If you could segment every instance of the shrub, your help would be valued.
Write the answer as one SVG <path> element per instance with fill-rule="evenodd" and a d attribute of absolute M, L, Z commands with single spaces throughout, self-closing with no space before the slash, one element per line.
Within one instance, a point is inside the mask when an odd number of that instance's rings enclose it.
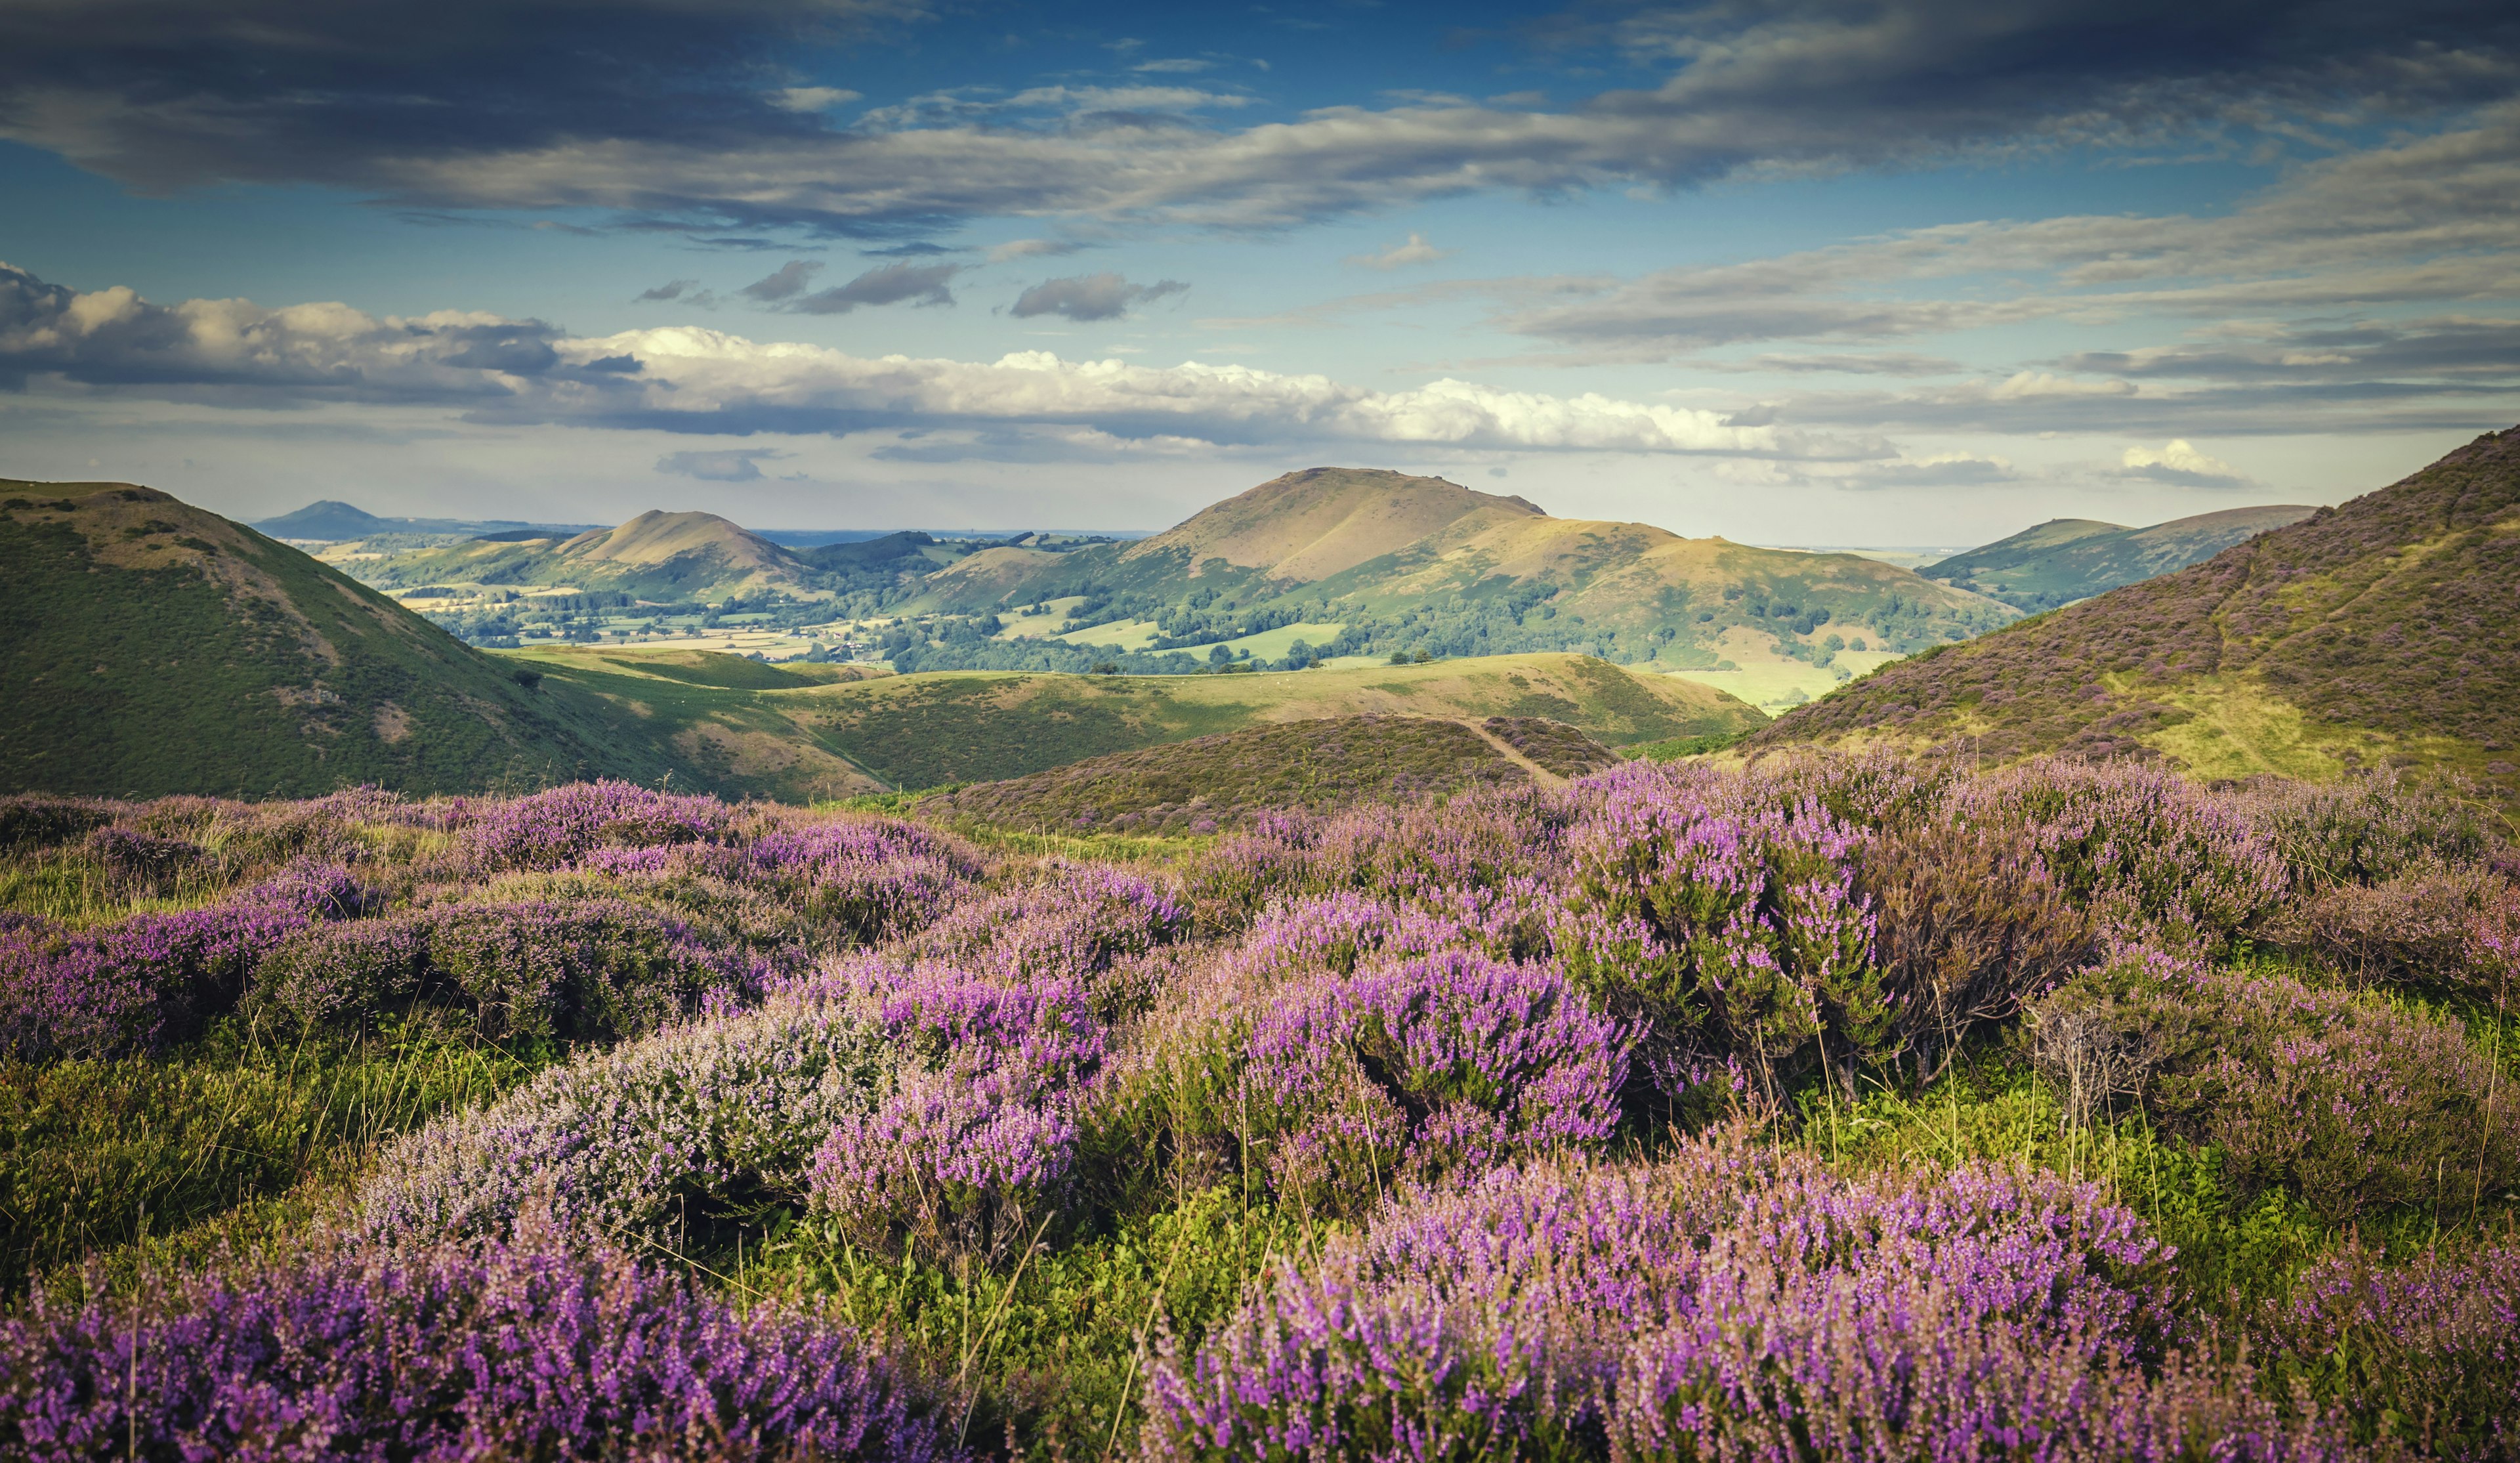
<path fill-rule="evenodd" d="M 2023 1004 L 2089 964 L 2094 953 L 2092 917 L 2067 898 L 2048 872 L 2031 829 L 1935 820 L 1909 824 L 1873 836 L 1862 848 L 1857 886 L 1874 912 L 1875 941 L 1900 1046 L 1914 1055 L 1919 1081 L 1931 1081 L 1973 1034 L 2014 1018 Z"/>
<path fill-rule="evenodd" d="M 2323 962 L 2361 983 L 2412 985 L 2460 994 L 2491 995 L 2500 991 L 2507 972 L 2498 953 L 2508 930 L 2520 929 L 2520 892 L 2500 877 L 2471 867 L 2421 865 L 2373 885 L 2337 882 L 2316 890 L 2271 921 L 2265 935 L 2270 943 Z"/>
<path fill-rule="evenodd" d="M 1146 1450 L 1152 1458 L 1598 1455 L 1640 1457 L 2185 1456 L 2327 1457 L 2314 1431 L 2253 1394 L 2246 1380 L 2172 1368 L 2157 1382 L 2137 1366 L 2160 1328 L 2160 1253 L 2135 1215 L 2050 1174 L 2017 1174 L 1980 1166 L 1846 1180 L 1804 1156 L 1765 1151 L 1734 1129 L 1642 1170 L 1544 1166 L 1498 1169 L 1462 1194 L 1419 1196 L 1301 1269 L 1288 1263 L 1192 1354 L 1168 1344 L 1152 1373 Z"/>
<path fill-rule="evenodd" d="M 1589 803 L 1565 837 L 1571 872 L 1564 912 L 1551 932 L 1569 976 L 1619 1015 L 1648 1022 L 1658 1071 L 1669 1072 L 1670 1053 L 1697 1050 L 1742 1058 L 1773 1096 L 1797 1064 L 1879 1055 L 1886 1049 L 1889 1014 L 1872 958 L 1873 916 L 1853 884 L 1857 834 L 1813 802 L 1785 809 L 1733 782 L 1686 768 L 1631 763 L 1583 784 Z"/>
<path fill-rule="evenodd" d="M 2299 1379 L 2320 1398 L 2340 1403 L 2362 1440 L 2391 1438 L 2429 1456 L 2465 1460 L 2520 1458 L 2520 1249 L 2506 1240 L 2462 1254 L 2430 1252 L 2392 1266 L 2356 1243 L 2300 1274 L 2288 1299 L 2269 1306 L 2253 1340 L 2281 1375 Z"/>
<path fill-rule="evenodd" d="M 457 903 L 383 918 L 304 930 L 273 951 L 257 973 L 250 1003 L 259 1014 L 290 1028 L 349 1032 L 422 1003 L 450 1006 L 468 1012 L 480 1033 L 495 1039 L 586 1041 L 640 1035 L 698 1009 L 704 997 L 737 1002 L 754 995 L 772 968 L 758 957 L 708 949 L 688 925 L 617 898 L 564 902 Z"/>
<path fill-rule="evenodd" d="M 149 897 L 170 892 L 183 876 L 203 860 L 204 849 L 186 839 L 158 837 L 114 825 L 97 829 L 87 840 L 87 849 L 107 876 L 111 886 L 127 897 Z"/>
<path fill-rule="evenodd" d="M 1413 904 L 1523 902 L 1546 883 L 1558 865 L 1555 849 L 1566 809 L 1538 790 L 1471 793 L 1446 801 L 1392 808 L 1356 808 L 1332 814 L 1264 813 L 1247 833 L 1226 837 L 1192 864 L 1184 882 L 1201 930 L 1216 934 L 1238 934 L 1264 908 L 1282 899 L 1353 890 Z M 1530 954 L 1545 946 L 1534 909 Z"/>
<path fill-rule="evenodd" d="M 1387 1176 L 1474 1170 L 1505 1156 L 1598 1143 L 1614 1129 L 1633 1037 L 1593 1010 L 1557 971 L 1454 950 L 1322 978 L 1281 994 L 1251 1022 L 1243 1085 L 1250 1141 L 1267 1146 L 1269 1169 L 1280 1187 L 1312 1202 L 1335 1205 L 1369 1198 Z"/>
<path fill-rule="evenodd" d="M 313 921 L 354 913 L 362 896 L 338 868 L 297 871 L 252 890 L 234 902 L 174 914 L 137 916 L 101 931 L 74 934 L 26 925 L 0 932 L 0 1043 L 22 1059 L 46 1060 L 61 1056 L 98 1057 L 163 1048 L 236 1006 L 249 973 L 262 956 Z"/>
<path fill-rule="evenodd" d="M 2023 827 L 2033 831 L 2049 875 L 2068 898 L 2092 911 L 2102 938 L 2218 954 L 2285 892 L 2285 868 L 2272 841 L 2229 805 L 2172 774 L 2124 762 L 2097 765 L 2048 759 L 1957 785 L 1947 812 L 1976 825 Z"/>
<path fill-rule="evenodd" d="M 115 807 L 98 800 L 21 793 L 0 797 L 0 852 L 46 849 L 67 844 L 114 821 Z"/>
<path fill-rule="evenodd" d="M 776 994 L 759 1009 L 684 1026 L 556 1068 L 495 1105 L 447 1118 L 389 1145 L 359 1196 L 355 1232 L 371 1241 L 430 1240 L 447 1236 L 505 1233 L 527 1208 L 543 1203 L 563 1225 L 622 1236 L 660 1235 L 686 1201 L 708 1222 L 781 1196 L 802 1196 L 808 1157 L 843 1117 L 868 1109 L 889 1063 L 889 1046 L 873 1025 L 823 994 Z"/>
<path fill-rule="evenodd" d="M 1145 955 L 1189 934 L 1187 913 L 1167 888 L 1139 874 L 1103 865 L 1050 864 L 1026 885 L 954 910 L 909 945 L 914 954 L 1017 983 L 1058 974 L 1090 979 L 1111 969 L 1116 962 Z"/>
<path fill-rule="evenodd" d="M 717 840 L 729 827 L 728 809 L 712 797 L 665 795 L 623 782 L 606 780 L 562 786 L 522 798 L 476 806 L 463 834 L 465 846 L 477 868 L 550 868 L 572 862 L 601 846 L 639 847 Z"/>
<path fill-rule="evenodd" d="M 2337 885 L 2375 885 L 2440 865 L 2482 864 L 2498 846 L 2490 811 L 2450 785 L 2402 780 L 2392 772 L 2384 771 L 2324 785 L 2272 779 L 2247 789 L 2238 801 L 2252 821 L 2271 838 L 2296 890 L 2315 891 Z"/>
<path fill-rule="evenodd" d="M 2150 969 L 2130 960 L 2066 986 L 2042 1002 L 2033 1019 L 2035 1053 L 2046 1074 L 2069 1094 L 2069 1108 L 2089 1113 L 2116 1093 L 2135 1095 L 2166 1125 L 2222 1149 L 2228 1175 L 2246 1191 L 2280 1185 L 2337 1223 L 2374 1207 L 2431 1201 L 2460 1212 L 2520 1175 L 2520 1101 L 2455 1022 L 2405 1010 L 2367 995 L 2314 988 L 2289 976 L 2184 972 L 2156 959 Z"/>
<path fill-rule="evenodd" d="M 472 1458 L 941 1459 L 957 1452 L 927 1405 L 850 1333 L 820 1317 L 768 1305 L 743 1313 L 670 1274 L 603 1249 L 587 1255 L 546 1241 L 387 1257 L 328 1257 L 153 1284 L 130 1301 L 36 1299 L 0 1324 L 0 1451 L 28 1460 L 156 1457 L 385 1457 L 434 1463 Z"/>

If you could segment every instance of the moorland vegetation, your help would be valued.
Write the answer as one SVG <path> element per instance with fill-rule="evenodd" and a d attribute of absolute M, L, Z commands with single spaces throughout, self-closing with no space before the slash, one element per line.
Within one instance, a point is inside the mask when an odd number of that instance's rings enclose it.
<path fill-rule="evenodd" d="M 1733 768 L 1633 760 L 1571 779 L 1252 814 L 1214 835 L 1065 835 L 583 784 L 514 799 L 0 800 L 0 1450 L 17 1457 L 947 1458 L 2512 1459 L 2520 1448 L 2520 1125 L 2510 1000 L 2520 972 L 2520 865 L 2506 820 L 2450 786 L 2375 776 L 2206 788 L 2157 768 L 2035 760 L 2011 768 L 1798 752 Z"/>

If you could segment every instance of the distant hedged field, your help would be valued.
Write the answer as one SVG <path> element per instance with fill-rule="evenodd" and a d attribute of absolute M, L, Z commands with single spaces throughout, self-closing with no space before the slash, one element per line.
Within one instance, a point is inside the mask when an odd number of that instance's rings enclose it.
<path fill-rule="evenodd" d="M 579 784 L 518 800 L 0 800 L 0 1455 L 32 1458 L 946 1458 L 2289 1459 L 2520 1457 L 2520 1133 L 2509 1002 L 2520 968 L 2520 866 L 2493 819 L 2447 790 L 2368 782 L 2208 791 L 2147 769 L 2043 762 L 1983 774 L 1886 759 L 1800 757 L 1734 771 L 1631 762 L 1553 789 L 1473 792 L 1437 803 L 1284 815 L 1131 863 L 1012 852 L 904 821 Z"/>

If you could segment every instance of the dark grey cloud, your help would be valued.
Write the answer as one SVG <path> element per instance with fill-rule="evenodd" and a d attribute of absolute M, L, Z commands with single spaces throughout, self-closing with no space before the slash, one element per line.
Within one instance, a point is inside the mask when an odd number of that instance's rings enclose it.
<path fill-rule="evenodd" d="M 643 292 L 634 298 L 633 303 L 678 303 L 704 308 L 715 308 L 720 301 L 714 292 L 700 287 L 699 282 L 692 279 L 678 279 Z"/>
<path fill-rule="evenodd" d="M 813 277 L 826 267 L 822 262 L 798 259 L 790 261 L 762 279 L 741 288 L 738 293 L 749 298 L 767 304 L 776 304 L 790 300 L 803 294 L 810 288 Z"/>
<path fill-rule="evenodd" d="M 677 450 L 660 457 L 655 464 L 656 472 L 709 481 L 736 482 L 759 480 L 763 476 L 757 463 L 781 459 L 789 455 L 777 449 Z"/>
<path fill-rule="evenodd" d="M 782 228 L 876 237 L 912 237 L 978 215 L 1057 215 L 1264 229 L 1485 188 L 1551 194 L 1602 186 L 1692 187 L 1751 170 L 1833 170 L 2030 147 L 2233 145 L 2490 102 L 2513 94 L 2520 12 L 2468 0 L 2405 0 L 2392 6 L 2154 0 L 1770 0 L 1759 4 L 1599 5 L 1534 30 L 1579 73 L 1611 55 L 1655 79 L 1546 111 L 1441 97 L 1321 109 L 1237 129 L 1212 118 L 1257 103 L 1238 93 L 1176 86 L 942 92 L 846 119 L 824 110 L 849 88 L 794 83 L 878 71 L 881 55 L 845 41 L 917 28 L 919 0 L 628 0 L 593 13 L 576 0 L 95 0 L 0 7 L 0 133 L 143 190 L 235 181 L 338 185 L 407 210 L 600 208 L 637 225 L 735 231 L 749 240 Z"/>
<path fill-rule="evenodd" d="M 868 270 L 845 284 L 797 298 L 785 307 L 793 312 L 816 315 L 845 313 L 863 305 L 881 305 L 909 301 L 924 306 L 952 305 L 955 300 L 948 284 L 965 266 L 950 263 L 922 265 L 902 262 Z"/>
<path fill-rule="evenodd" d="M 543 322 L 453 312 L 382 320 L 336 303 L 267 309 L 240 299 L 194 300 L 163 307 L 121 288 L 80 294 L 0 262 L 0 389 L 22 389 L 38 374 L 87 386 L 152 389 L 158 393 L 249 404 L 278 400 L 414 401 L 468 402 L 513 395 L 519 382 L 567 382 L 572 389 L 601 394 L 639 375 L 640 362 L 614 354 L 567 362 L 556 347 L 562 333 Z"/>
<path fill-rule="evenodd" d="M 1052 279 L 1023 291 L 1010 310 L 1017 319 L 1055 314 L 1080 323 L 1119 318 L 1137 304 L 1187 292 L 1190 287 L 1185 281 L 1163 280 L 1150 285 L 1133 284 L 1114 272 Z"/>

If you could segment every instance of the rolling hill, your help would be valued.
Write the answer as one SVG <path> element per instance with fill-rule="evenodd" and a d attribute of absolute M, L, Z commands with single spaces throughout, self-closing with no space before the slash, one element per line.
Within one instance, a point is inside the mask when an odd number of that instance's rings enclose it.
<path fill-rule="evenodd" d="M 1085 759 L 1263 725 L 1372 714 L 1484 723 L 1490 717 L 1548 718 L 1610 746 L 1745 731 L 1765 723 L 1760 711 L 1719 692 L 1678 678 L 1637 673 L 1593 658 L 1561 654 L 1510 656 L 1419 664 L 1231 675 L 1137 676 L 972 671 L 855 678 L 844 666 L 772 666 L 707 652 L 643 653 L 602 648 L 536 649 L 508 656 L 546 671 L 546 680 L 597 698 L 690 758 L 708 755 L 713 778 L 789 800 L 1015 778 Z"/>
<path fill-rule="evenodd" d="M 1999 760 L 2044 752 L 2164 757 L 2200 776 L 2276 772 L 2315 778 L 2378 764 L 2457 770 L 2508 801 L 2520 795 L 2520 438 L 2518 429 L 2483 436 L 2399 482 L 2239 544 L 2207 561 L 1886 668 L 1785 716 L 1748 740 L 1753 750 L 1802 744 L 1964 745 Z"/>
<path fill-rule="evenodd" d="M 1052 555 L 1012 547 L 984 550 L 931 575 L 910 609 L 981 617 L 1061 599 L 1079 602 L 1056 627 L 1068 644 L 1098 644 L 1088 630 L 1111 625 L 1113 646 L 1132 651 L 1202 650 L 1287 623 L 1325 626 L 1336 652 L 1430 651 L 1455 656 L 1522 651 L 1575 651 L 1664 669 L 1777 662 L 1829 665 L 1842 651 L 1908 653 L 1999 626 L 2018 612 L 1990 598 L 1859 556 L 1761 549 L 1715 538 L 1689 539 L 1647 525 L 1554 519 L 1523 499 L 1485 494 L 1437 479 L 1368 470 L 1320 468 L 1289 474 L 1210 508 L 1152 538 Z"/>
<path fill-rule="evenodd" d="M 465 534 L 543 528 L 562 538 L 583 530 L 587 526 L 531 525 L 520 521 L 471 521 L 379 517 L 340 500 L 320 500 L 289 514 L 256 522 L 248 526 L 274 539 L 336 542 L 392 534 Z"/>
<path fill-rule="evenodd" d="M 2307 519 L 2315 510 L 2303 505 L 2272 505 L 2224 510 L 2136 528 L 2089 520 L 2054 520 L 2014 535 L 1920 569 L 1920 575 L 1971 589 L 2029 613 L 2051 609 L 2200 562 L 2255 535 Z"/>
<path fill-rule="evenodd" d="M 1552 721 L 1499 717 L 1483 722 L 1418 716 L 1367 714 L 1260 725 L 1133 752 L 1115 753 L 1011 780 L 976 784 L 921 800 L 922 816 L 975 819 L 988 824 L 1063 832 L 1205 833 L 1238 826 L 1266 809 L 1342 807 L 1361 800 L 1395 800 L 1472 789 L 1555 780 L 1614 763 L 1618 757 L 1575 729 Z"/>
<path fill-rule="evenodd" d="M 606 773 L 654 780 L 672 769 L 698 780 L 702 768 L 615 724 L 604 706 L 466 647 L 426 620 L 292 548 L 154 490 L 122 483 L 0 483 L 0 789 L 136 796 L 198 794 L 305 797 L 366 782 L 412 793 L 515 788 Z"/>
<path fill-rule="evenodd" d="M 565 538 L 499 536 L 403 553 L 362 569 L 362 577 L 383 587 L 454 584 L 532 585 L 616 592 L 658 601 L 709 601 L 769 589 L 803 598 L 814 595 L 813 567 L 800 555 L 711 513 L 649 511 L 615 527 L 591 529 Z"/>

